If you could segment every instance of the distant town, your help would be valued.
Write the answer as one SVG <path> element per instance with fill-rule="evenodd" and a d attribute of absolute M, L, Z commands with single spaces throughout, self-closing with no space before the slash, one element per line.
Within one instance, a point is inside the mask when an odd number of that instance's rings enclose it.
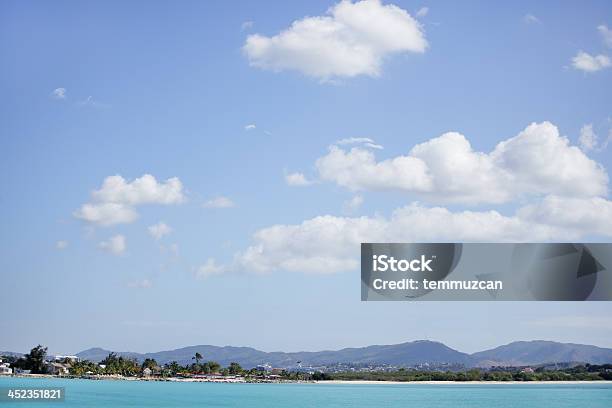
<path fill-rule="evenodd" d="M 102 360 L 98 362 L 82 359 L 75 355 L 48 355 L 46 346 L 38 345 L 23 355 L 10 354 L 0 356 L 0 375 L 36 377 L 45 376 L 91 379 L 137 379 L 155 381 L 247 382 L 290 382 L 335 380 L 340 381 L 398 381 L 402 382 L 421 381 L 496 381 L 504 382 L 523 381 L 612 381 L 612 364 L 595 364 L 565 363 L 543 364 L 535 366 L 494 366 L 486 368 L 470 368 L 460 364 L 439 363 L 435 364 L 423 363 L 408 367 L 380 364 L 355 364 L 339 363 L 319 366 L 303 365 L 301 361 L 296 361 L 293 368 L 277 368 L 267 363 L 248 368 L 242 367 L 238 362 L 232 362 L 225 367 L 215 361 L 208 360 L 199 352 L 194 352 L 191 364 L 180 364 L 176 361 L 162 364 L 151 358 L 146 358 L 142 361 L 111 352 Z"/>

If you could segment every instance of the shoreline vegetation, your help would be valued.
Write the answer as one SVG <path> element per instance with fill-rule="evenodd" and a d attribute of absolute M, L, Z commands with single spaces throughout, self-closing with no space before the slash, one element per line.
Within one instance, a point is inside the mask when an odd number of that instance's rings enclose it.
<path fill-rule="evenodd" d="M 405 384 L 409 383 L 430 384 L 511 384 L 536 383 L 540 384 L 607 383 L 612 382 L 612 364 L 595 365 L 589 364 L 576 364 L 570 367 L 557 368 L 557 366 L 521 367 L 466 368 L 454 370 L 426 370 L 414 368 L 401 368 L 383 371 L 347 371 L 323 372 L 306 369 L 294 370 L 275 368 L 265 364 L 246 370 L 238 362 L 231 362 L 226 368 L 214 361 L 204 361 L 204 356 L 197 351 L 192 358 L 193 363 L 182 365 L 175 361 L 161 365 L 155 359 L 147 358 L 141 363 L 136 359 L 120 356 L 112 352 L 100 362 L 81 360 L 75 356 L 47 358 L 47 348 L 39 345 L 23 356 L 1 356 L 2 375 L 23 378 L 55 378 L 101 380 L 239 383 L 311 383 L 344 384 Z"/>
<path fill-rule="evenodd" d="M 154 382 L 181 382 L 190 383 L 194 382 L 213 383 L 241 383 L 245 384 L 260 383 L 322 384 L 337 385 L 347 384 L 360 385 L 372 385 L 383 384 L 394 385 L 411 384 L 434 385 L 515 385 L 526 384 L 540 385 L 544 384 L 557 385 L 594 384 L 612 384 L 612 380 L 562 380 L 558 381 L 548 380 L 516 381 L 493 381 L 487 380 L 465 381 L 436 381 L 432 380 L 422 381 L 366 380 L 286 380 L 282 379 L 274 380 L 250 380 L 227 378 L 192 378 L 170 377 L 163 378 L 147 377 L 129 377 L 109 375 L 91 376 L 81 376 L 81 377 L 66 375 L 38 374 L 13 374 L 9 375 L 0 375 L 0 378 L 56 379 L 106 381 L 131 381 Z"/>

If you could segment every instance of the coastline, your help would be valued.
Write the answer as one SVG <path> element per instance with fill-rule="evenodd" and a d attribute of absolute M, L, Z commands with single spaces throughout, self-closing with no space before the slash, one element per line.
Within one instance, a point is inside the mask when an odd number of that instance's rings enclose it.
<path fill-rule="evenodd" d="M 384 381 L 362 380 L 322 380 L 312 381 L 280 380 L 263 380 L 247 381 L 243 378 L 182 378 L 178 377 L 156 378 L 131 377 L 115 376 L 96 376 L 82 377 L 62 376 L 47 374 L 21 374 L 17 375 L 0 375 L 0 378 L 60 379 L 70 380 L 77 379 L 97 381 L 132 381 L 155 382 L 179 382 L 192 383 L 196 382 L 207 383 L 260 384 L 305 384 L 350 385 L 459 385 L 510 385 L 533 384 L 569 385 L 592 384 L 604 384 L 608 385 L 612 384 L 612 380 L 589 380 L 581 381 L 577 380 L 563 381 Z"/>

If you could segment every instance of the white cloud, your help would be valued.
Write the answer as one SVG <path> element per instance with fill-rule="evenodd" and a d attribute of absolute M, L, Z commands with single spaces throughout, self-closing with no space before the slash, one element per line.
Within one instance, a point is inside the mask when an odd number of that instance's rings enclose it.
<path fill-rule="evenodd" d="M 160 183 L 152 175 L 146 174 L 141 177 L 129 182 L 119 175 L 107 177 L 104 181 L 101 189 L 93 192 L 92 195 L 93 199 L 99 202 L 108 202 L 121 203 L 129 205 L 154 204 L 176 204 L 184 202 L 183 187 L 181 181 L 175 177 Z"/>
<path fill-rule="evenodd" d="M 522 17 L 523 22 L 527 24 L 537 24 L 541 23 L 540 19 L 534 15 L 530 13 L 529 13 Z"/>
<path fill-rule="evenodd" d="M 105 226 L 133 222 L 138 216 L 135 210 L 136 206 L 147 204 L 158 204 L 165 205 L 181 203 L 185 201 L 182 183 L 178 178 L 171 178 L 163 182 L 158 182 L 152 175 L 146 174 L 130 182 L 118 175 L 107 177 L 100 189 L 92 192 L 92 202 L 84 204 L 78 210 L 73 213 L 75 217 L 94 224 Z"/>
<path fill-rule="evenodd" d="M 577 146 L 571 146 L 569 140 L 565 137 L 560 135 L 557 127 L 549 122 L 543 122 L 539 124 L 533 123 L 515 137 L 498 144 L 491 155 L 496 165 L 510 174 L 512 183 L 516 183 L 517 189 L 522 192 L 541 194 L 555 194 L 571 196 L 602 196 L 607 194 L 608 175 L 602 166 L 587 156 Z"/>
<path fill-rule="evenodd" d="M 442 242 L 446 241 L 479 242 L 483 241 L 504 242 L 521 242 L 577 239 L 585 229 L 564 228 L 547 225 L 531 219 L 527 221 L 517 216 L 505 216 L 495 211 L 475 212 L 471 211 L 453 212 L 441 207 L 427 207 L 414 203 L 393 212 L 390 218 L 376 217 L 338 217 L 329 215 L 316 217 L 294 225 L 276 225 L 259 230 L 253 236 L 252 245 L 236 255 L 232 269 L 256 273 L 266 273 L 277 271 L 315 273 L 333 273 L 358 269 L 360 242 Z M 606 233 L 612 236 L 612 228 Z"/>
<path fill-rule="evenodd" d="M 248 131 L 256 129 L 256 125 L 254 124 L 247 124 L 244 128 L 244 130 Z"/>
<path fill-rule="evenodd" d="M 579 142 L 580 146 L 584 151 L 588 151 L 592 150 L 596 148 L 598 144 L 598 138 L 593 129 L 593 124 L 587 124 L 582 127 L 580 131 Z"/>
<path fill-rule="evenodd" d="M 385 148 L 381 145 L 373 143 L 366 143 L 364 144 L 367 148 L 368 147 L 379 150 L 381 150 Z"/>
<path fill-rule="evenodd" d="M 148 289 L 152 287 L 153 285 L 151 280 L 147 279 L 143 279 L 141 280 L 133 281 L 128 283 L 127 286 L 130 288 L 144 289 Z"/>
<path fill-rule="evenodd" d="M 243 50 L 249 60 L 251 66 L 274 71 L 297 70 L 309 76 L 325 80 L 341 77 L 352 77 L 360 75 L 379 76 L 384 59 L 390 55 L 408 52 L 423 53 L 428 46 L 420 24 L 404 10 L 394 5 L 382 5 L 379 0 L 366 0 L 355 2 L 344 0 L 329 9 L 327 16 L 307 17 L 293 22 L 289 28 L 272 37 L 256 34 L 248 36 Z"/>
<path fill-rule="evenodd" d="M 524 195 L 538 195 L 555 194 L 573 196 L 602 196 L 607 194 L 608 176 L 602 166 L 587 157 L 579 148 L 570 145 L 568 139 L 560 135 L 557 128 L 549 122 L 531 124 L 516 136 L 499 143 L 491 153 L 475 152 L 466 137 L 453 131 L 413 147 L 408 155 L 377 161 L 373 153 L 357 147 L 347 151 L 332 145 L 328 153 L 317 160 L 315 165 L 322 181 L 330 181 L 354 191 L 373 190 L 397 190 L 415 193 L 434 202 L 489 203 L 501 203 L 510 201 Z"/>
<path fill-rule="evenodd" d="M 536 242 L 577 240 L 588 234 L 599 234 L 612 237 L 612 203 L 602 198 L 570 199 L 550 195 L 539 203 L 521 208 L 514 216 L 505 216 L 496 211 L 466 211 L 454 212 L 442 207 L 426 207 L 416 203 L 397 209 L 388 217 L 340 217 L 328 215 L 315 217 L 294 225 L 275 225 L 258 230 L 253 236 L 251 245 L 235 255 L 231 265 L 225 267 L 210 260 L 202 270 L 204 276 L 234 271 L 242 271 L 252 273 L 270 273 L 276 271 L 322 274 L 356 270 L 359 266 L 359 250 L 361 242 Z"/>
<path fill-rule="evenodd" d="M 609 47 L 612 48 L 612 30 L 611 30 L 606 26 L 608 25 L 598 25 L 597 29 L 601 35 L 605 44 Z"/>
<path fill-rule="evenodd" d="M 313 184 L 313 182 L 307 179 L 304 174 L 297 172 L 293 173 L 287 174 L 285 176 L 285 182 L 290 186 L 307 186 Z"/>
<path fill-rule="evenodd" d="M 581 198 L 564 198 L 556 196 L 548 196 L 538 203 L 528 205 L 522 208 L 518 211 L 518 215 L 523 219 L 530 222 L 538 222 L 568 230 L 572 230 L 583 233 L 588 233 L 612 236 L 612 202 L 601 197 Z"/>
<path fill-rule="evenodd" d="M 418 158 L 402 156 L 377 163 L 374 154 L 370 151 L 358 148 L 353 148 L 347 152 L 336 146 L 331 146 L 327 155 L 317 160 L 316 167 L 322 180 L 331 181 L 355 191 L 360 190 L 378 190 L 395 189 L 415 191 L 427 191 L 431 189 L 431 181 L 424 162 Z"/>
<path fill-rule="evenodd" d="M 66 99 L 66 92 L 67 92 L 65 88 L 57 88 L 52 91 L 51 96 L 52 98 L 61 100 Z"/>
<path fill-rule="evenodd" d="M 428 15 L 429 11 L 429 8 L 424 6 L 425 7 L 421 7 L 416 13 L 415 16 L 419 18 L 422 18 Z"/>
<path fill-rule="evenodd" d="M 205 202 L 203 205 L 206 208 L 230 208 L 235 207 L 235 203 L 230 199 L 226 197 L 222 196 L 217 196 Z"/>
<path fill-rule="evenodd" d="M 200 279 L 204 279 L 215 275 L 219 275 L 224 273 L 228 270 L 225 266 L 217 264 L 214 258 L 209 258 L 206 263 L 197 268 L 195 272 L 196 278 Z"/>
<path fill-rule="evenodd" d="M 68 246 L 68 241 L 62 240 L 58 240 L 55 245 L 56 249 L 61 250 L 66 249 Z"/>
<path fill-rule="evenodd" d="M 572 66 L 576 69 L 589 73 L 595 72 L 610 67 L 612 64 L 609 57 L 605 55 L 601 54 L 597 55 L 592 55 L 587 53 L 583 51 L 579 51 L 577 55 L 572 59 Z"/>
<path fill-rule="evenodd" d="M 124 204 L 116 203 L 87 203 L 82 205 L 80 209 L 76 210 L 73 214 L 76 218 L 83 220 L 87 222 L 101 226 L 108 226 L 125 223 L 130 223 L 137 219 L 138 215 L 132 207 Z"/>
<path fill-rule="evenodd" d="M 98 245 L 99 249 L 106 251 L 115 255 L 120 255 L 124 253 L 126 249 L 126 238 L 122 235 L 118 234 L 109 238 L 108 240 L 100 242 Z"/>
<path fill-rule="evenodd" d="M 360 145 L 380 150 L 382 150 L 383 146 L 376 143 L 373 139 L 369 138 L 362 137 L 358 138 L 352 137 L 338 140 L 335 144 L 340 146 L 343 145 Z"/>
<path fill-rule="evenodd" d="M 148 231 L 149 233 L 154 239 L 159 240 L 171 232 L 172 232 L 172 228 L 163 222 L 159 222 L 159 223 L 152 225 L 148 227 Z"/>

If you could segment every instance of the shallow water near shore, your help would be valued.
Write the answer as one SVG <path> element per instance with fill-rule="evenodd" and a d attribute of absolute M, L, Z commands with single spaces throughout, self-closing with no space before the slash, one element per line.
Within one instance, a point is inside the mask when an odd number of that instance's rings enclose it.
<path fill-rule="evenodd" d="M 1 406 L 30 407 L 103 407 L 110 406 L 114 408 L 133 407 L 252 407 L 256 408 L 293 407 L 403 407 L 419 408 L 438 407 L 494 407 L 507 408 L 519 406 L 523 408 L 544 407 L 606 408 L 612 406 L 612 383 L 560 384 L 421 384 L 417 383 L 397 384 L 242 384 L 207 383 L 151 382 L 133 381 L 79 380 L 48 378 L 41 379 L 0 377 L 0 387 L 65 387 L 65 401 L 55 402 L 3 402 Z"/>

